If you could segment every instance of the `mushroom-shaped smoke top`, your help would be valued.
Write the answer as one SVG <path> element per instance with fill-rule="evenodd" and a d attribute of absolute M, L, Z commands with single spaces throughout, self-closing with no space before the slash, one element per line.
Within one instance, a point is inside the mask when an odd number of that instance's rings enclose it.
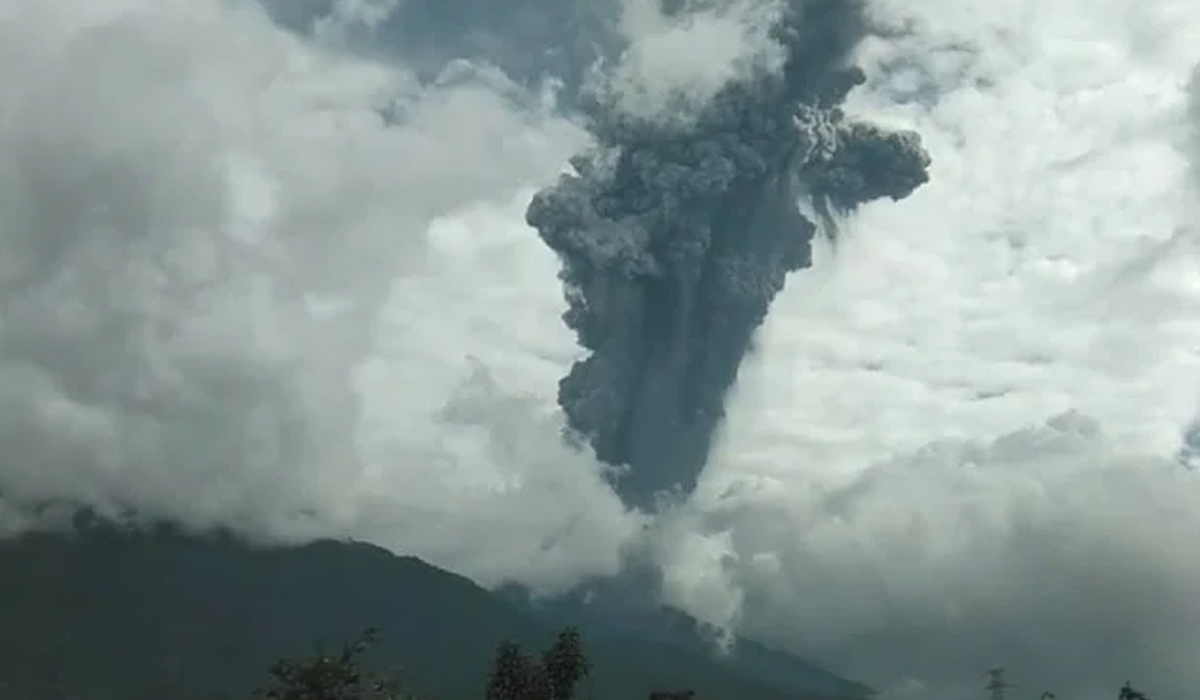
<path fill-rule="evenodd" d="M 588 107 L 596 148 L 571 160 L 574 171 L 533 197 L 526 220 L 560 257 L 568 309 L 563 318 L 589 353 L 560 383 L 559 400 L 574 436 L 590 443 L 601 461 L 625 468 L 615 487 L 627 504 L 651 511 L 662 491 L 692 491 L 703 468 L 730 389 L 752 337 L 789 272 L 811 266 L 811 241 L 819 226 L 800 212 L 801 197 L 830 225 L 833 216 L 880 197 L 904 198 L 926 181 L 930 159 L 915 133 L 890 131 L 846 117 L 838 106 L 865 75 L 847 57 L 866 31 L 862 4 L 853 0 L 789 0 L 771 34 L 787 53 L 782 65 L 727 84 L 711 100 L 686 118 L 641 117 L 622 110 L 617 99 L 596 98 Z"/>

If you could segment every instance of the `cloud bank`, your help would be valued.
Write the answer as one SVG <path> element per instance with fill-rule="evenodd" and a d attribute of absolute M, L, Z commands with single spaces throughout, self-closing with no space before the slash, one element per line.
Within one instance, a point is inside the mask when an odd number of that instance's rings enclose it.
<path fill-rule="evenodd" d="M 511 281 L 513 273 L 553 279 L 550 257 L 514 244 L 526 234 L 518 216 L 529 184 L 549 180 L 585 138 L 577 127 L 515 94 L 494 72 L 460 65 L 441 81 L 421 82 L 403 67 L 357 58 L 279 30 L 255 5 L 233 10 L 222 3 L 98 3 L 77 11 L 72 4 L 7 4 L 0 27 L 6 57 L 0 70 L 0 438 L 5 456 L 0 488 L 10 514 L 65 501 L 83 501 L 110 513 L 130 510 L 286 537 L 347 533 L 363 525 L 377 500 L 386 500 L 392 528 L 420 533 L 398 543 L 437 559 L 457 561 L 445 530 L 476 489 L 494 505 L 479 535 L 509 526 L 493 521 L 544 486 L 529 486 L 508 497 L 498 479 L 530 480 L 554 458 L 580 461 L 548 438 L 502 464 L 444 436 L 471 432 L 446 406 L 472 371 L 471 356 L 512 358 L 515 367 L 534 373 L 571 348 L 554 330 L 556 310 Z M 621 513 L 587 463 L 577 471 L 554 466 L 563 512 L 511 527 L 537 535 L 594 516 L 611 521 Z M 540 544 L 514 534 L 515 549 L 493 548 L 498 563 L 540 556 Z M 478 242 L 457 223 L 471 214 L 503 225 Z M 533 324 L 481 326 L 512 306 L 528 309 Z M 542 418 L 534 411 L 512 417 L 535 433 Z M 472 572 L 488 576 L 490 565 L 471 559 Z M 495 361 L 488 366 L 498 377 L 514 370 Z"/>
<path fill-rule="evenodd" d="M 1200 15 L 1181 3 L 1012 4 L 969 11 L 933 1 L 873 5 L 880 34 L 859 47 L 869 83 L 851 96 L 851 112 L 917 130 L 933 157 L 930 183 L 900 204 L 863 208 L 834 249 L 819 250 L 814 268 L 786 288 L 759 338 L 759 353 L 741 374 L 717 456 L 667 550 L 675 552 L 679 599 L 883 687 L 891 697 L 962 697 L 981 692 L 987 667 L 1005 665 L 1020 694 L 1053 690 L 1060 697 L 1111 697 L 1128 677 L 1160 697 L 1184 696 L 1197 680 L 1183 651 L 1195 647 L 1197 565 L 1198 498 L 1187 436 L 1195 425 L 1198 339 L 1194 148 L 1179 148 L 1195 132 L 1194 93 L 1188 92 Z"/>
<path fill-rule="evenodd" d="M 616 568 L 619 550 L 643 524 L 625 512 L 588 454 L 563 446 L 555 382 L 582 353 L 562 324 L 557 260 L 522 220 L 525 205 L 590 139 L 540 88 L 538 76 L 562 57 L 510 64 L 518 53 L 469 42 L 445 54 L 392 49 L 395 16 L 340 14 L 313 31 L 322 2 L 287 29 L 259 8 L 212 1 L 13 0 L 0 9 L 0 526 L 28 525 L 33 504 L 75 500 L 287 538 L 351 534 L 419 555 L 490 584 L 512 577 L 549 589 Z M 872 2 L 872 34 L 855 51 L 868 77 L 845 108 L 853 117 L 919 133 L 933 160 L 930 183 L 903 202 L 864 206 L 779 297 L 738 380 L 713 456 L 696 492 L 653 529 L 671 600 L 707 618 L 752 632 L 903 697 L 952 698 L 979 691 L 986 668 L 1003 663 L 1021 692 L 1109 698 L 1127 677 L 1156 697 L 1183 697 L 1200 681 L 1187 655 L 1198 641 L 1197 495 L 1186 436 L 1198 420 L 1200 261 L 1190 80 L 1200 44 L 1200 9 L 1182 0 L 1023 1 L 968 6 L 937 0 Z M 647 5 L 606 6 L 594 26 L 613 46 L 566 42 L 581 83 L 596 56 L 661 89 L 722 83 L 735 56 L 771 57 L 755 50 L 756 24 L 737 21 L 742 3 L 709 3 L 695 20 L 639 20 Z M 665 65 L 655 46 L 707 46 L 730 30 L 711 64 Z"/>

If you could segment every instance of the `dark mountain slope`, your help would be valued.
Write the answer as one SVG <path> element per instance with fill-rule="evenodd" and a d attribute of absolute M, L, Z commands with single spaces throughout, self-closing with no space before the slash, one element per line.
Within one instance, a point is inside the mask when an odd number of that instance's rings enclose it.
<path fill-rule="evenodd" d="M 864 697 L 873 695 L 875 691 L 864 685 L 841 677 L 824 669 L 746 638 L 737 638 L 727 655 L 711 659 L 716 643 L 716 631 L 706 632 L 697 620 L 674 608 L 629 603 L 635 597 L 622 589 L 623 581 L 616 580 L 595 582 L 569 595 L 553 599 L 532 599 L 515 587 L 497 592 L 515 604 L 559 626 L 574 626 L 583 630 L 588 638 L 597 641 L 636 637 L 645 642 L 672 648 L 687 654 L 709 657 L 711 662 L 729 669 L 733 672 L 750 676 L 779 687 L 827 697 Z"/>
<path fill-rule="evenodd" d="M 280 656 L 307 653 L 321 640 L 332 644 L 352 639 L 367 626 L 379 627 L 383 637 L 368 660 L 382 667 L 400 663 L 413 688 L 434 698 L 479 699 L 495 645 L 506 638 L 542 648 L 564 620 L 576 617 L 561 610 L 538 615 L 495 596 L 466 579 L 366 544 L 323 542 L 292 548 L 255 548 L 226 536 L 188 537 L 166 527 L 141 533 L 94 525 L 74 535 L 37 534 L 0 542 L 0 696 L 7 700 L 150 700 L 240 696 L 263 679 L 265 666 Z M 701 648 L 653 639 L 638 630 L 605 629 L 598 619 L 587 621 L 583 641 L 596 670 L 586 691 L 598 700 L 645 697 L 654 688 L 695 688 L 704 700 L 795 700 L 804 696 L 772 674 L 758 675 L 716 662 Z"/>

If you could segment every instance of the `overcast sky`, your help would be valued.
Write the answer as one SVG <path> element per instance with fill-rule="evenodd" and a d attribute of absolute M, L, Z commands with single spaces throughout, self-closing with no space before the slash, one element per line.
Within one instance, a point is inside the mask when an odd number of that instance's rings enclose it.
<path fill-rule="evenodd" d="M 525 203 L 587 142 L 524 56 L 561 43 L 576 21 L 478 39 L 500 68 L 463 61 L 437 82 L 428 68 L 459 56 L 408 52 L 390 19 L 425 0 L 296 3 L 310 13 L 221 0 L 7 0 L 0 5 L 0 514 L 6 529 L 21 526 L 27 503 L 68 498 L 275 536 L 358 535 L 493 584 L 509 577 L 551 589 L 616 567 L 618 549 L 637 529 L 588 458 L 561 445 L 555 383 L 579 352 L 558 317 L 563 307 L 554 258 L 522 221 Z M 754 632 L 903 698 L 959 698 L 978 692 L 986 669 L 999 663 L 1030 698 L 1047 688 L 1066 698 L 1109 698 L 1128 677 L 1158 698 L 1185 697 L 1200 681 L 1200 485 L 1188 466 L 1186 434 L 1200 419 L 1200 148 L 1187 86 L 1200 55 L 1200 6 L 1189 0 L 873 0 L 874 19 L 889 30 L 859 48 L 870 81 L 850 99 L 853 113 L 920 132 L 933 158 L 930 183 L 904 202 L 868 205 L 778 299 L 731 402 L 729 422 L 699 491 L 660 525 L 671 599 L 701 617 Z M 772 60 L 763 30 L 765 1 L 720 2 L 686 26 L 664 20 L 639 0 L 597 6 L 596 35 L 633 42 L 613 70 L 633 110 L 654 110 L 669 89 L 701 97 L 746 63 Z M 501 26 L 480 15 L 462 17 L 470 28 Z M 456 33 L 454 14 L 439 14 L 439 31 Z M 472 2 L 443 0 L 444 8 L 479 12 Z"/>

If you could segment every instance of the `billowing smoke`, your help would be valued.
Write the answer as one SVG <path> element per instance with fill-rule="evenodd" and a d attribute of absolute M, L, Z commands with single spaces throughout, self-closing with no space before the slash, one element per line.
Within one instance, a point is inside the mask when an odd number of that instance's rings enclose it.
<path fill-rule="evenodd" d="M 662 491 L 693 491 L 724 412 L 724 399 L 758 328 L 789 273 L 810 266 L 812 237 L 824 226 L 829 231 L 836 215 L 878 198 L 902 199 L 926 181 L 930 160 L 915 132 L 891 131 L 846 116 L 840 106 L 851 89 L 865 80 L 862 71 L 848 62 L 848 55 L 864 34 L 863 3 L 837 0 L 794 0 L 781 8 L 769 31 L 784 57 L 778 65 L 760 65 L 724 85 L 695 110 L 646 117 L 628 109 L 619 90 L 603 91 L 589 106 L 590 125 L 597 147 L 572 159 L 573 172 L 534 196 L 526 219 L 563 261 L 562 277 L 569 307 L 563 318 L 589 352 L 560 383 L 559 398 L 573 432 L 589 441 L 600 461 L 629 469 L 616 483 L 625 503 L 651 510 Z M 802 199 L 812 205 L 807 217 L 797 205 Z"/>

